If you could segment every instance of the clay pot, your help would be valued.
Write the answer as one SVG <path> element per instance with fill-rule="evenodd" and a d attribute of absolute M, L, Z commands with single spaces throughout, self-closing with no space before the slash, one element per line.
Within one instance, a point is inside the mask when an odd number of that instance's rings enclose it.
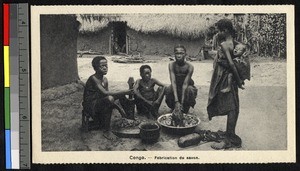
<path fill-rule="evenodd" d="M 144 122 L 139 125 L 140 133 L 140 138 L 141 138 L 143 142 L 148 143 L 153 143 L 157 142 L 158 139 L 160 135 L 160 127 L 158 123 L 152 122 Z"/>

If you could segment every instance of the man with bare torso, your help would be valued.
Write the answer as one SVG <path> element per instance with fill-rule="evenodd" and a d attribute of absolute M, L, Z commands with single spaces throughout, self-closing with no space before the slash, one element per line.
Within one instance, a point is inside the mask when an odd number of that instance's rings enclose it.
<path fill-rule="evenodd" d="M 138 113 L 146 115 L 148 118 L 153 117 L 156 119 L 158 116 L 158 110 L 160 106 L 163 99 L 164 91 L 165 87 L 164 86 L 161 82 L 156 79 L 151 77 L 152 70 L 150 66 L 148 65 L 142 65 L 140 68 L 140 76 L 143 78 L 137 80 L 134 87 L 135 99 L 135 101 Z M 155 86 L 158 86 L 157 90 L 154 89 Z"/>
<path fill-rule="evenodd" d="M 133 89 L 120 91 L 109 91 L 108 86 L 108 81 L 105 76 L 108 71 L 107 59 L 102 56 L 96 56 L 92 61 L 92 65 L 95 71 L 95 74 L 91 75 L 88 79 L 85 86 L 83 97 L 83 107 L 85 111 L 89 113 L 96 123 L 98 123 L 100 127 L 104 129 L 103 136 L 110 140 L 116 139 L 116 137 L 111 131 L 111 127 L 110 127 L 112 111 L 115 108 L 121 111 L 117 105 L 115 104 L 115 100 L 125 98 L 125 94 L 126 95 L 134 94 Z"/>
<path fill-rule="evenodd" d="M 174 47 L 175 59 L 176 61 L 169 64 L 169 71 L 171 84 L 170 86 L 166 88 L 166 102 L 169 108 L 173 110 L 178 112 L 179 111 L 187 114 L 191 106 L 193 108 L 196 103 L 197 89 L 194 85 L 194 81 L 191 78 L 195 67 L 185 60 L 186 54 L 186 50 L 184 46 L 180 45 Z"/>

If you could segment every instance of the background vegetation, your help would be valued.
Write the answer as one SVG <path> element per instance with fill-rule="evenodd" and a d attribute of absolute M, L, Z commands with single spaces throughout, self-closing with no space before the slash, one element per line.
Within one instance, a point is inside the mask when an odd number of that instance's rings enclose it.
<path fill-rule="evenodd" d="M 250 45 L 251 53 L 263 57 L 282 58 L 286 58 L 286 14 L 241 14 L 239 15 L 234 15 L 234 23 L 237 33 L 237 41 L 246 43 Z"/>

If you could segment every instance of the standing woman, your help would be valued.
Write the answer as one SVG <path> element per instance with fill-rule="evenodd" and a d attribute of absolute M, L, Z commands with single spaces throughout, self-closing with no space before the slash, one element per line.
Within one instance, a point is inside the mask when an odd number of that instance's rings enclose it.
<path fill-rule="evenodd" d="M 242 141 L 241 139 L 235 132 L 236 125 L 239 113 L 239 106 L 238 87 L 242 88 L 243 82 L 240 78 L 239 75 L 231 58 L 233 55 L 233 50 L 237 42 L 234 41 L 235 33 L 231 20 L 227 19 L 221 19 L 216 23 L 216 27 L 218 32 L 216 36 L 217 51 L 217 55 L 214 62 L 214 69 L 211 81 L 209 92 L 209 96 L 207 110 L 210 121 L 214 116 L 220 116 L 227 115 L 227 123 L 226 130 L 225 134 L 219 143 L 214 143 L 211 147 L 215 149 L 224 149 L 233 147 L 237 148 L 241 147 Z M 228 76 L 229 72 L 233 73 L 234 78 L 231 87 L 231 91 L 224 93 L 220 91 L 228 86 Z"/>

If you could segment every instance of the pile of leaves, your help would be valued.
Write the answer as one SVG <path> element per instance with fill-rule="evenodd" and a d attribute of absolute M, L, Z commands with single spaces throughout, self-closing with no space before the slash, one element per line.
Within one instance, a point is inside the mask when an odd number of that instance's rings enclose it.
<path fill-rule="evenodd" d="M 113 123 L 113 128 L 128 128 L 138 126 L 141 122 L 142 121 L 135 119 L 137 120 L 133 120 L 124 118 L 122 118 L 115 120 Z"/>
<path fill-rule="evenodd" d="M 176 124 L 173 119 L 172 115 L 168 115 L 161 118 L 160 123 L 167 126 L 180 127 L 190 127 L 194 126 L 198 123 L 198 119 L 195 117 L 191 115 L 189 115 L 183 114 L 182 123 L 182 125 Z"/>

